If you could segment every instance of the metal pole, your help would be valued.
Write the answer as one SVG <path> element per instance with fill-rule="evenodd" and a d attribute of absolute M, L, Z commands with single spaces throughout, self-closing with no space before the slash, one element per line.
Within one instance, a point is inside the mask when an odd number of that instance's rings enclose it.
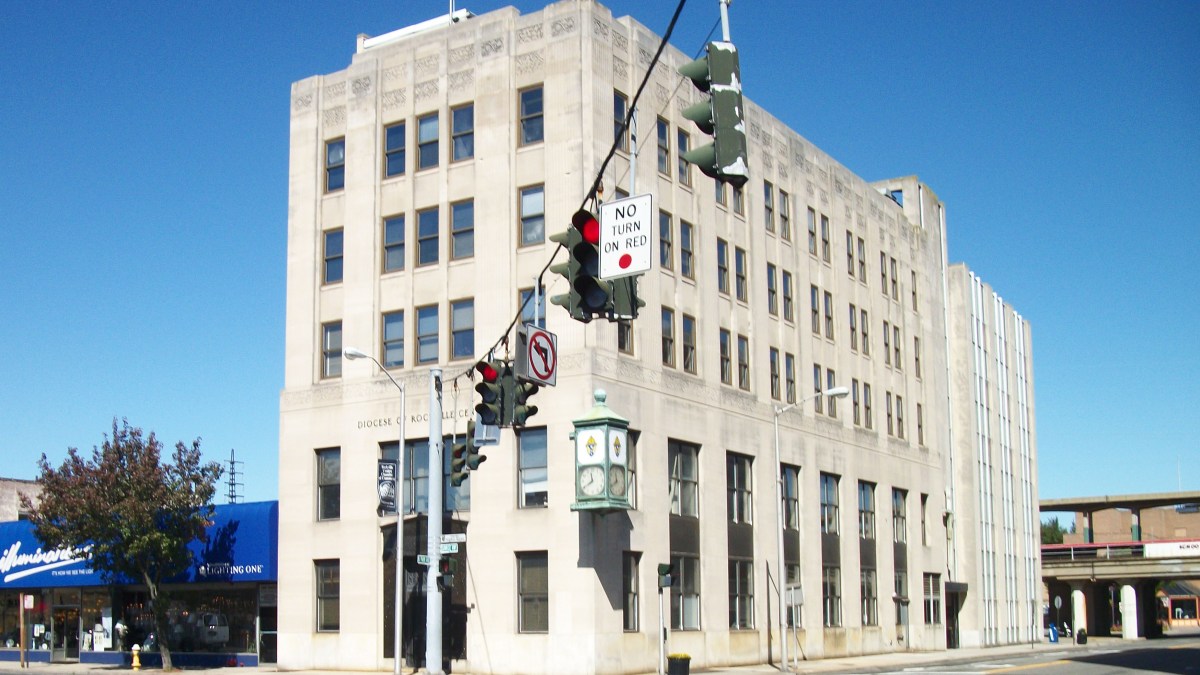
<path fill-rule="evenodd" d="M 428 453 L 428 526 L 427 555 L 430 561 L 426 582 L 426 647 L 425 670 L 430 675 L 443 675 L 442 666 L 442 596 L 438 581 L 440 571 L 443 506 L 442 419 L 442 372 L 440 368 L 432 368 L 430 372 L 430 405 Z"/>
<path fill-rule="evenodd" d="M 637 195 L 636 185 L 637 137 L 637 128 L 636 107 L 630 110 L 630 121 L 629 125 L 630 141 L 630 167 L 629 192 L 631 196 Z"/>
<path fill-rule="evenodd" d="M 398 484 L 394 494 L 397 504 L 394 587 L 394 632 L 393 636 L 394 656 L 393 675 L 401 675 L 403 655 L 402 606 L 404 594 L 404 514 L 406 507 L 403 497 L 405 457 L 406 392 L 404 386 L 397 384 L 400 394 L 398 465 L 396 479 Z"/>
<path fill-rule="evenodd" d="M 659 657 L 656 671 L 658 675 L 664 675 L 666 628 L 664 618 L 664 595 L 663 588 L 660 583 L 658 590 L 659 602 Z"/>
<path fill-rule="evenodd" d="M 730 41 L 730 37 L 728 13 L 728 7 L 731 1 L 732 0 L 719 0 L 723 41 L 728 42 Z"/>
<path fill-rule="evenodd" d="M 778 551 L 777 564 L 777 582 L 779 613 L 779 632 L 781 647 L 780 668 L 782 672 L 790 672 L 787 660 L 787 648 L 785 594 L 784 588 L 785 582 L 784 568 L 785 564 L 784 553 L 783 473 L 780 455 L 779 420 L 780 415 L 798 404 L 792 404 L 785 407 L 774 407 L 773 411 L 775 463 L 775 469 L 777 473 L 776 490 Z"/>

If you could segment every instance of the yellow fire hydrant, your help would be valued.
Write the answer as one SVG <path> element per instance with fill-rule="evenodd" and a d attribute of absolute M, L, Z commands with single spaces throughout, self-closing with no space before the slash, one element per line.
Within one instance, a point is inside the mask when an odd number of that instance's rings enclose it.
<path fill-rule="evenodd" d="M 140 647 L 137 643 L 132 646 L 132 669 L 136 671 L 140 669 L 141 665 L 139 655 L 140 651 Z"/>

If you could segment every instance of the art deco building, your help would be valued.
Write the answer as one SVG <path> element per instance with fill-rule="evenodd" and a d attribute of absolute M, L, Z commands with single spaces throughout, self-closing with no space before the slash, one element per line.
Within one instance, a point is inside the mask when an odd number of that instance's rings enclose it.
<path fill-rule="evenodd" d="M 659 652 L 658 564 L 673 563 L 676 579 L 663 603 L 669 651 L 691 654 L 693 668 L 779 660 L 784 637 L 791 657 L 809 658 L 944 647 L 958 616 L 947 612 L 947 582 L 967 578 L 947 553 L 947 458 L 952 454 L 945 217 L 939 198 L 914 177 L 869 184 L 757 105 L 747 84 L 746 113 L 751 179 L 741 191 L 720 185 L 680 160 L 681 151 L 707 141 L 681 113 L 701 96 L 675 70 L 692 58 L 670 46 L 650 69 L 660 38 L 647 28 L 590 0 L 566 0 L 525 16 L 513 9 L 428 23 L 360 41 L 348 68 L 292 85 L 285 388 L 281 395 L 279 656 L 281 669 L 391 669 L 395 517 L 377 515 L 377 463 L 404 442 L 404 655 L 419 661 L 424 653 L 424 570 L 432 368 L 442 370 L 442 435 L 461 437 L 475 410 L 473 367 L 480 358 L 514 356 L 513 317 L 543 325 L 557 336 L 557 382 L 533 399 L 540 410 L 522 430 L 505 429 L 483 465 L 458 489 L 445 482 L 445 531 L 466 532 L 444 607 L 444 655 L 472 673 L 630 673 L 654 671 Z M 544 270 L 559 248 L 548 236 L 567 229 L 615 140 L 619 148 L 603 174 L 604 198 L 652 194 L 654 267 L 638 282 L 644 305 L 635 321 L 578 323 L 545 298 L 566 291 L 562 278 Z M 606 514 L 572 510 L 578 491 L 572 421 L 589 411 L 597 388 L 630 424 L 629 510 Z M 636 111 L 637 149 L 620 124 L 647 70 L 652 73 Z M 393 381 L 369 360 L 342 360 L 347 346 L 372 354 L 405 389 L 405 410 Z M 540 277 L 540 308 L 525 300 Z M 850 390 L 841 400 L 819 394 L 836 386 Z M 780 635 L 780 595 L 789 627 Z M 743 46 L 742 61 L 764 57 Z"/>

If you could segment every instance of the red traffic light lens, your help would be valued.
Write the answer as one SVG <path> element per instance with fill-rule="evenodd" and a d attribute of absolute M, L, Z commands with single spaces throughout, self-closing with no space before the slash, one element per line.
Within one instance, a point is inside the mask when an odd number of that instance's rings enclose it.
<path fill-rule="evenodd" d="M 584 240 L 593 245 L 598 245 L 600 237 L 600 227 L 598 222 L 593 214 L 586 210 L 580 210 L 573 216 L 572 221 L 573 226 L 581 232 Z"/>
<path fill-rule="evenodd" d="M 476 369 L 480 374 L 485 382 L 492 383 L 498 379 L 498 371 L 489 363 L 485 361 L 481 361 L 476 365 Z"/>

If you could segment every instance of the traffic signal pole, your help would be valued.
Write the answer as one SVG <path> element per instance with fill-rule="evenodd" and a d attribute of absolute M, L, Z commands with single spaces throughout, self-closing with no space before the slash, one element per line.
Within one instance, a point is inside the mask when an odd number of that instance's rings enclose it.
<path fill-rule="evenodd" d="M 728 13 L 728 7 L 731 1 L 732 0 L 719 0 L 722 29 L 722 40 L 729 43 L 730 37 Z"/>
<path fill-rule="evenodd" d="M 428 520 L 427 555 L 429 559 L 426 578 L 426 639 L 425 670 L 430 675 L 444 675 L 442 668 L 442 595 L 438 581 L 441 557 L 440 549 L 443 524 L 443 480 L 444 472 L 442 456 L 442 374 L 441 368 L 432 368 L 430 372 L 430 399 L 428 455 Z"/>

